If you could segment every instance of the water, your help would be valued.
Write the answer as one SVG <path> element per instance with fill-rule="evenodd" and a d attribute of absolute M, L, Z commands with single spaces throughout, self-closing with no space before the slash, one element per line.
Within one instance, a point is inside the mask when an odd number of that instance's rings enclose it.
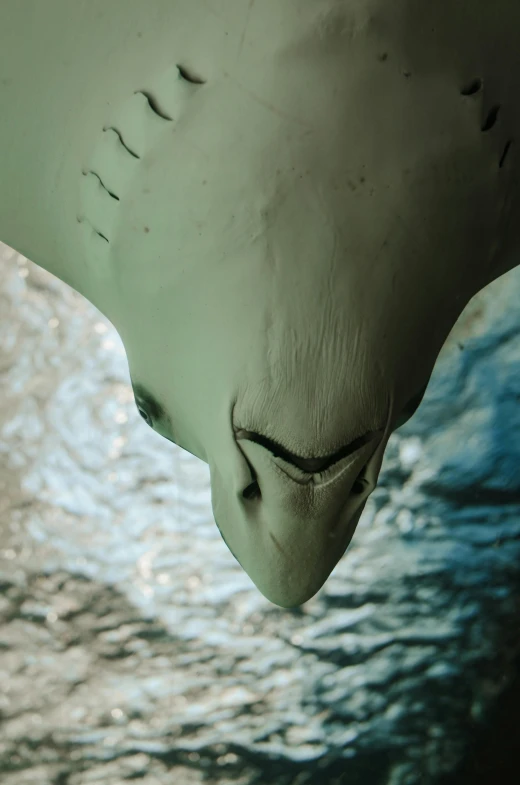
<path fill-rule="evenodd" d="M 513 476 L 506 482 L 515 453 L 506 436 L 493 443 L 483 405 L 475 403 L 479 384 L 458 412 L 438 408 L 440 399 L 455 406 L 457 398 L 445 391 L 458 380 L 491 377 L 486 358 L 500 359 L 500 394 L 479 392 L 493 409 L 494 434 L 513 390 L 518 337 L 509 336 L 504 358 L 491 346 L 478 363 L 471 361 L 471 341 L 484 341 L 502 312 L 488 296 L 458 326 L 418 414 L 390 441 L 377 490 L 370 498 L 351 546 L 320 593 L 301 608 L 285 610 L 266 601 L 224 545 L 212 517 L 208 466 L 148 429 L 135 408 L 124 349 L 115 329 L 88 301 L 48 273 L 5 246 L 0 246 L 0 385 L 0 614 L 0 768 L 3 785 L 158 783 L 352 783 L 398 785 L 437 783 L 464 759 L 471 736 L 479 730 L 514 675 L 514 658 L 519 655 L 520 495 Z M 494 288 L 502 297 L 519 275 Z M 470 440 L 474 463 L 460 450 Z M 457 343 L 466 343 L 465 367 Z"/>

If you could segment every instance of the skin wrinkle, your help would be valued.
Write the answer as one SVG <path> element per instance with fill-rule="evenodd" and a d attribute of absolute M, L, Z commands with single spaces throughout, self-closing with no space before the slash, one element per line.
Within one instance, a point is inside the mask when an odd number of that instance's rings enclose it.
<path fill-rule="evenodd" d="M 237 63 L 242 52 L 248 28 L 251 14 L 255 0 L 249 0 L 249 4 L 247 9 L 245 22 L 243 31 L 241 36 L 236 58 Z"/>
<path fill-rule="evenodd" d="M 301 119 L 293 116 L 283 111 L 278 107 L 274 106 L 251 90 L 247 88 L 240 82 L 229 74 L 228 72 L 224 71 L 224 76 L 231 82 L 239 88 L 254 101 L 275 115 L 283 119 L 297 124 L 306 129 L 306 134 L 312 134 L 313 128 L 308 123 Z"/>
<path fill-rule="evenodd" d="M 275 544 L 275 545 L 281 554 L 284 555 L 284 551 L 280 544 L 279 543 L 270 529 L 269 530 L 269 535 Z"/>

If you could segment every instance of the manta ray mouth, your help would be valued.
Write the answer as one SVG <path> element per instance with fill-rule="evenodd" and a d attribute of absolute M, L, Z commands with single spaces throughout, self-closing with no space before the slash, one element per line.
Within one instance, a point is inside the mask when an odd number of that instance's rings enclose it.
<path fill-rule="evenodd" d="M 275 440 L 258 433 L 239 428 L 235 430 L 236 440 L 247 439 L 261 445 L 272 453 L 275 457 L 279 457 L 303 471 L 310 474 L 323 472 L 339 461 L 357 451 L 366 444 L 371 441 L 378 435 L 384 432 L 384 428 L 366 433 L 341 448 L 332 454 L 321 457 L 304 458 L 293 453 Z"/>

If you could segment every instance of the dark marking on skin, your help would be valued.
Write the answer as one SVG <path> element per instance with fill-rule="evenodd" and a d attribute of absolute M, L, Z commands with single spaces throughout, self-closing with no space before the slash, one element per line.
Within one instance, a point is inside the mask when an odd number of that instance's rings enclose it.
<path fill-rule="evenodd" d="M 143 90 L 139 90 L 134 92 L 134 94 L 140 94 L 144 95 L 147 100 L 150 107 L 155 114 L 162 119 L 166 121 L 172 122 L 173 118 L 171 117 L 163 111 L 161 109 L 158 104 L 157 100 L 149 91 Z"/>
<path fill-rule="evenodd" d="M 502 168 L 509 150 L 513 142 L 513 140 L 508 140 L 508 141 L 505 146 L 504 150 L 499 163 L 499 168 Z"/>
<path fill-rule="evenodd" d="M 493 128 L 496 123 L 500 109 L 500 105 L 493 106 L 489 112 L 485 122 L 482 128 L 482 132 L 486 132 Z"/>
<path fill-rule="evenodd" d="M 185 67 L 181 65 L 177 65 L 178 70 L 181 77 L 186 81 L 190 83 L 200 85 L 205 84 L 205 80 L 191 72 Z"/>
<path fill-rule="evenodd" d="M 91 170 L 83 170 L 82 172 L 83 176 L 88 176 L 90 173 L 96 177 L 103 188 L 114 200 L 120 201 L 120 198 L 114 193 L 109 190 L 99 175 L 95 172 Z"/>
<path fill-rule="evenodd" d="M 134 158 L 140 160 L 140 156 L 130 149 L 125 143 L 120 132 L 114 127 L 110 126 L 111 127 L 104 127 L 103 132 L 113 131 L 118 137 L 121 144 L 126 151 Z"/>
<path fill-rule="evenodd" d="M 470 96 L 475 94 L 482 90 L 483 86 L 483 80 L 479 77 L 477 77 L 463 87 L 460 92 L 462 96 Z"/>

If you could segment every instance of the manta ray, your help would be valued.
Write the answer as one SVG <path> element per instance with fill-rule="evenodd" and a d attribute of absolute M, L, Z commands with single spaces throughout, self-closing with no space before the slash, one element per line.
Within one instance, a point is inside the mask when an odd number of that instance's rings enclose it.
<path fill-rule="evenodd" d="M 443 343 L 473 295 L 520 263 L 519 184 L 520 4 L 512 0 L 220 0 L 52 0 L 0 1 L 0 239 L 89 299 L 112 323 L 123 341 L 138 411 L 153 430 L 209 464 L 213 515 L 226 545 L 263 595 L 279 607 L 299 606 L 317 593 L 347 549 L 369 496 L 376 486 L 388 439 L 419 407 Z"/>

